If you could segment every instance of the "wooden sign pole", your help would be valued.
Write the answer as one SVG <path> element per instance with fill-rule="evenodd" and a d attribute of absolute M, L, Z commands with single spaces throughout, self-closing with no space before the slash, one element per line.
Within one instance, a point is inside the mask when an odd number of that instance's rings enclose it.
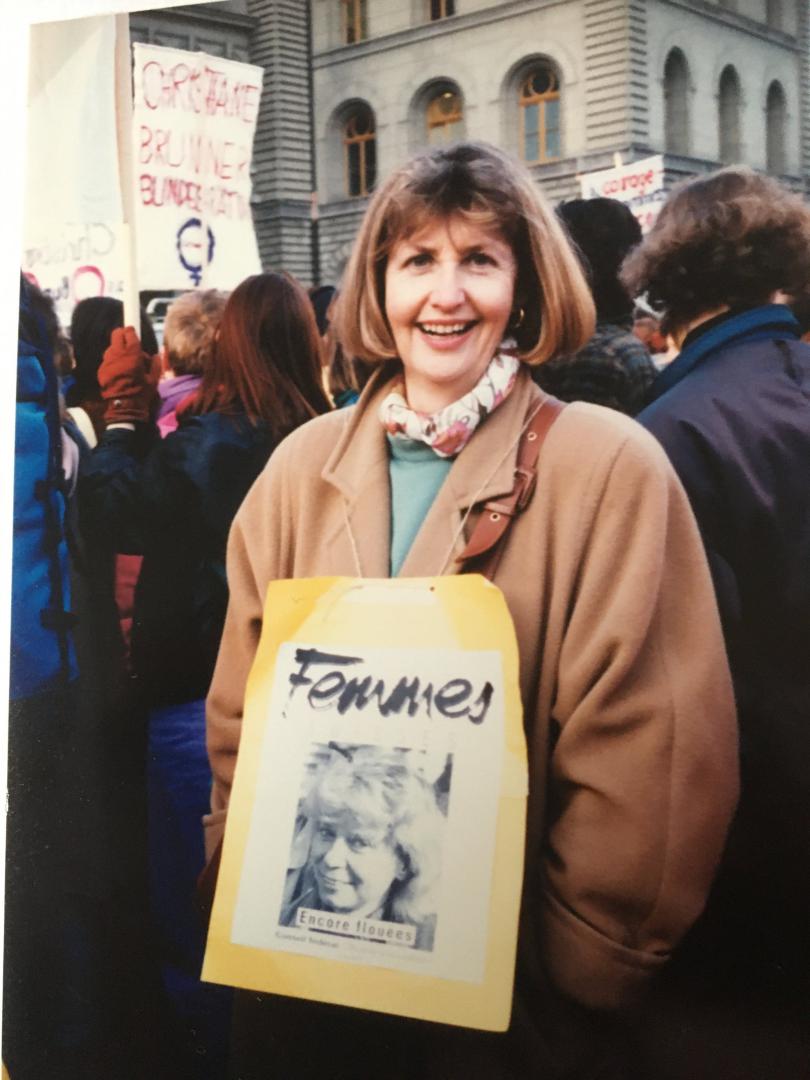
<path fill-rule="evenodd" d="M 138 284 L 137 251 L 134 223 L 135 215 L 135 183 L 132 143 L 132 118 L 133 114 L 132 69 L 128 13 L 115 15 L 116 25 L 115 77 L 116 125 L 120 184 L 124 225 L 123 236 L 125 252 L 125 276 L 123 300 L 125 325 L 133 326 L 140 335 L 140 308 Z"/>

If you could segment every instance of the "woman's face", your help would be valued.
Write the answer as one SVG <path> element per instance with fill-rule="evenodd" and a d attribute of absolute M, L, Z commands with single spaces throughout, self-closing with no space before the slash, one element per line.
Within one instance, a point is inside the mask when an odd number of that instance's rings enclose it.
<path fill-rule="evenodd" d="M 311 851 L 312 864 L 321 900 L 334 910 L 340 912 L 371 915 L 381 907 L 392 884 L 402 871 L 402 861 L 389 844 L 387 830 L 358 822 L 354 815 L 345 812 L 338 815 L 319 818 L 315 827 Z"/>
<path fill-rule="evenodd" d="M 385 275 L 385 309 L 400 359 L 404 366 L 407 399 L 411 408 L 430 414 L 460 398 L 475 386 L 502 342 L 513 305 L 516 265 L 512 249 L 500 232 L 487 230 L 454 217 L 433 219 L 422 230 L 396 243 L 389 254 Z"/>

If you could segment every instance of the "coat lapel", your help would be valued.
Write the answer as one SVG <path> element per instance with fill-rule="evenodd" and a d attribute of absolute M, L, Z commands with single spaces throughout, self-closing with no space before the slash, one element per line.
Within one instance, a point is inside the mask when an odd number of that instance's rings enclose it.
<path fill-rule="evenodd" d="M 471 506 L 512 491 L 518 444 L 525 423 L 543 397 L 523 368 L 510 395 L 474 434 L 454 463 L 428 513 L 399 572 L 402 577 L 425 577 L 458 572 L 456 557 L 463 549 L 470 527 L 461 528 L 465 513 Z M 383 369 L 370 381 L 357 405 L 348 413 L 346 426 L 323 470 L 322 477 L 339 490 L 344 501 L 344 519 L 324 541 L 330 549 L 330 562 L 342 571 L 366 577 L 388 577 L 390 573 L 390 496 L 389 457 L 385 434 L 378 415 L 380 403 L 389 389 L 390 370 Z"/>
<path fill-rule="evenodd" d="M 346 410 L 346 425 L 322 472 L 322 478 L 338 489 L 343 500 L 344 514 L 332 534 L 324 538 L 331 564 L 340 572 L 365 577 L 384 578 L 390 575 L 390 484 L 388 468 L 388 452 L 383 428 L 377 414 L 389 378 L 383 369 L 372 377 L 356 406 Z"/>
<path fill-rule="evenodd" d="M 489 499 L 504 495 L 513 489 L 517 450 L 524 423 L 541 397 L 527 371 L 522 370 L 510 395 L 476 431 L 453 465 L 422 525 L 400 570 L 400 576 L 431 576 L 458 572 L 457 557 L 463 549 L 470 530 L 464 516 L 469 508 Z"/>

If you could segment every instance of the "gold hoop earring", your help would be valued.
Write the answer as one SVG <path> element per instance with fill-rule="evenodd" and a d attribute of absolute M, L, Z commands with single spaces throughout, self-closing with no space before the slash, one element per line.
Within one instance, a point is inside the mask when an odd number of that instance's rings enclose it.
<path fill-rule="evenodd" d="M 522 326 L 525 316 L 525 311 L 522 306 L 516 314 L 513 311 L 510 321 L 510 329 L 517 330 Z"/>

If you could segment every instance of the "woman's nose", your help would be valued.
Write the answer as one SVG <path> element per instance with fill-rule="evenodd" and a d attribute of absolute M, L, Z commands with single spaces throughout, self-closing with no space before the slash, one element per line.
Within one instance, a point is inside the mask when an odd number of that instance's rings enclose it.
<path fill-rule="evenodd" d="M 460 268 L 454 265 L 442 265 L 437 268 L 430 299 L 433 306 L 442 311 L 451 311 L 461 306 L 466 301 L 466 295 L 461 278 Z"/>
<path fill-rule="evenodd" d="M 348 848 L 343 837 L 339 836 L 335 838 L 324 856 L 324 863 L 330 867 L 339 867 L 345 865 Z"/>

